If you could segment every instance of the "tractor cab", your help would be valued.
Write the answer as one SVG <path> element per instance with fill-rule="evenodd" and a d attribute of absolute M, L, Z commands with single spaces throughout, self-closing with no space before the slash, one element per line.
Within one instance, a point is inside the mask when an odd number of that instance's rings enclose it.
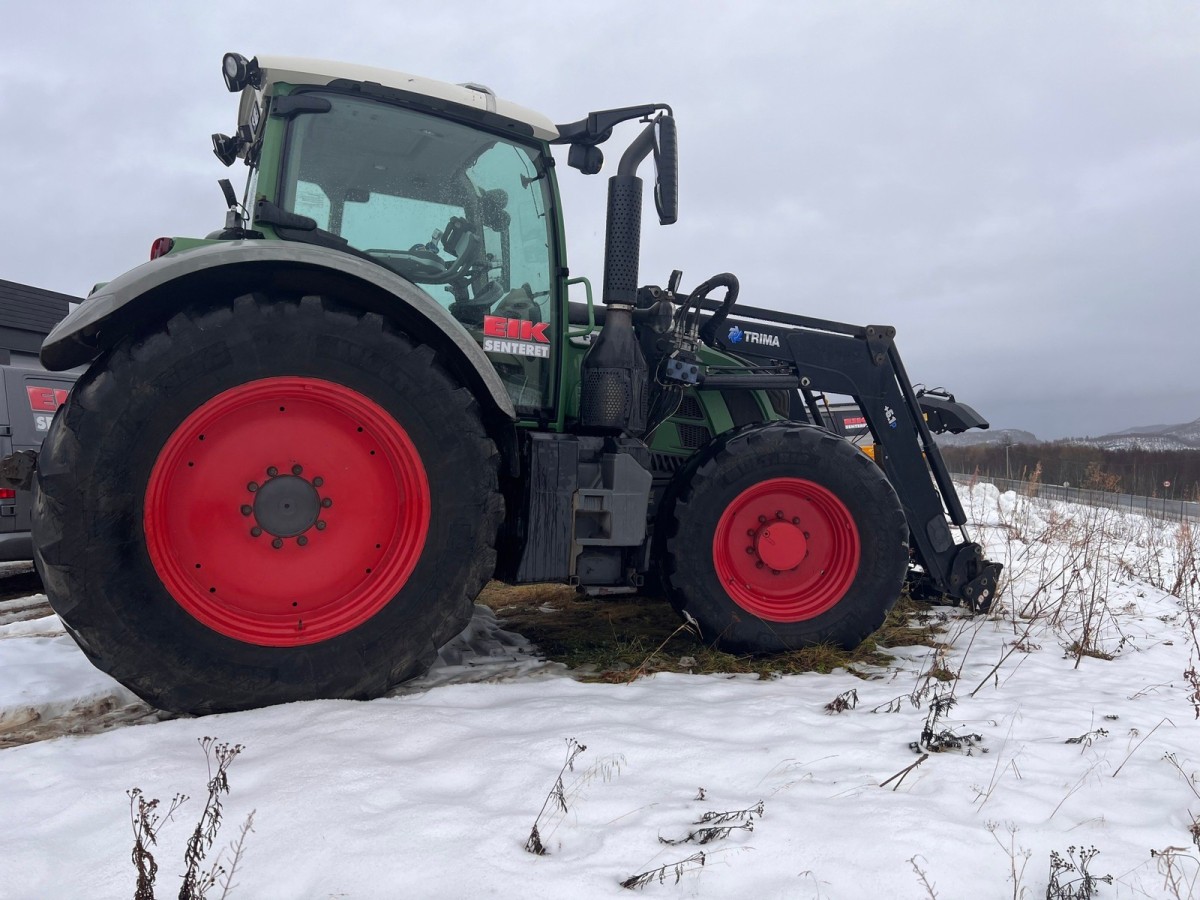
<path fill-rule="evenodd" d="M 264 57 L 250 63 L 232 53 L 225 71 L 230 88 L 243 91 L 237 136 L 214 135 L 214 152 L 228 165 L 240 156 L 252 169 L 247 186 L 257 197 L 226 236 L 236 238 L 269 231 L 271 237 L 316 245 L 368 258 L 422 289 L 472 335 L 492 360 L 519 414 L 536 417 L 552 406 L 550 361 L 558 339 L 562 259 L 553 164 L 546 141 L 558 136 L 549 120 L 498 99 L 486 87 L 452 85 L 363 67 Z"/>

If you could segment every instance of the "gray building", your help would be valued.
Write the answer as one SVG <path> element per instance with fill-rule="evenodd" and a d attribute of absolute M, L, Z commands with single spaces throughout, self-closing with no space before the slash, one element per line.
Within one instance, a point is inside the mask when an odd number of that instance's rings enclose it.
<path fill-rule="evenodd" d="M 71 304 L 79 302 L 80 298 L 0 279 L 0 365 L 36 365 L 38 352 L 44 338 L 57 323 L 67 315 Z"/>

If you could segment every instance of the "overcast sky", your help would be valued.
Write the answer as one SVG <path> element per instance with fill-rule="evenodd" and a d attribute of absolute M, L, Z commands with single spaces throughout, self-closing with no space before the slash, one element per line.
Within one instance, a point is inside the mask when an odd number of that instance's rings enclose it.
<path fill-rule="evenodd" d="M 223 202 L 215 180 L 230 174 L 211 155 L 209 134 L 234 129 L 237 105 L 219 76 L 222 52 L 311 56 L 392 68 L 454 82 L 475 81 L 563 123 L 591 110 L 654 101 L 670 102 L 680 123 L 681 197 L 679 224 L 662 229 L 648 217 L 643 231 L 642 282 L 664 284 L 672 268 L 683 269 L 685 288 L 726 269 L 739 275 L 745 303 L 858 323 L 892 324 L 913 381 L 946 386 L 999 427 L 1025 428 L 1044 438 L 1103 433 L 1135 425 L 1188 422 L 1200 416 L 1200 9 L 1196 2 L 753 2 L 390 2 L 209 4 L 62 2 L 22 5 L 6 0 L 0 8 L 0 277 L 77 295 L 141 262 L 158 235 L 203 235 L 223 223 Z M 604 195 L 610 164 L 598 178 L 560 167 L 572 272 L 601 280 Z M 607 147 L 612 164 L 634 130 L 627 125 Z"/>

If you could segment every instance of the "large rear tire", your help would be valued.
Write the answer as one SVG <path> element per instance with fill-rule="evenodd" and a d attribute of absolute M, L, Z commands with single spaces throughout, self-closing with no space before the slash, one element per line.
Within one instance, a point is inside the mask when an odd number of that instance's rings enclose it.
<path fill-rule="evenodd" d="M 783 652 L 826 642 L 851 649 L 878 627 L 899 596 L 908 566 L 908 525 L 895 491 L 878 467 L 846 441 L 819 428 L 795 423 L 757 425 L 720 437 L 677 475 L 660 514 L 659 560 L 672 605 L 698 622 L 703 638 L 727 651 L 743 653 Z"/>
<path fill-rule="evenodd" d="M 439 646 L 467 625 L 475 597 L 495 568 L 494 539 L 504 510 L 497 486 L 497 456 L 472 396 L 439 365 L 432 349 L 414 343 L 378 316 L 342 309 L 314 297 L 288 301 L 248 295 L 221 309 L 178 314 L 158 330 L 118 345 L 80 379 L 47 436 L 39 461 L 34 530 L 35 546 L 51 604 L 92 662 L 156 707 L 190 713 L 227 711 L 311 698 L 369 698 L 429 668 Z"/>

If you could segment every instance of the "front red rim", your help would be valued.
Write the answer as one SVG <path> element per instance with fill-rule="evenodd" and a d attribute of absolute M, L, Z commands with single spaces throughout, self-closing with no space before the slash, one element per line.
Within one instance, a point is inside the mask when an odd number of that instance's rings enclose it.
<path fill-rule="evenodd" d="M 783 623 L 809 620 L 831 609 L 846 595 L 857 573 L 861 554 L 860 536 L 848 508 L 833 492 L 815 482 L 794 478 L 778 478 L 759 482 L 736 496 L 720 517 L 713 539 L 713 559 L 717 577 L 730 598 L 740 607 L 761 619 Z"/>
<path fill-rule="evenodd" d="M 409 580 L 426 543 L 431 510 L 428 480 L 418 452 L 404 428 L 380 406 L 356 391 L 316 378 L 278 377 L 249 382 L 216 395 L 189 415 L 170 436 L 152 468 L 144 504 L 144 532 L 151 562 L 170 595 L 195 619 L 227 637 L 264 646 L 296 646 L 327 640 L 354 629 L 382 609 Z"/>

